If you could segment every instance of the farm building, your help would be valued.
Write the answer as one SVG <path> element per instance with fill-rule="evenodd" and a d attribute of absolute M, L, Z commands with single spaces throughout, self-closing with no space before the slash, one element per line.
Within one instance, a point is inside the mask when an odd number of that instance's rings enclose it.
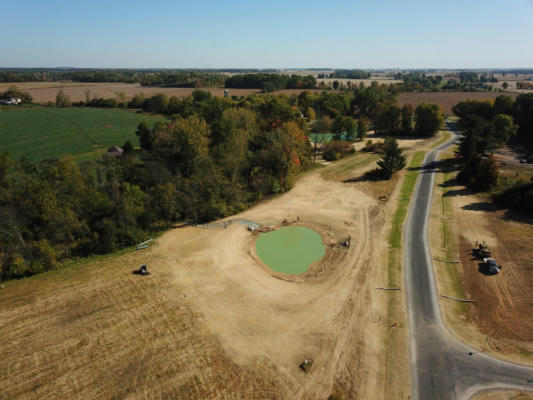
<path fill-rule="evenodd" d="M 15 105 L 21 104 L 22 102 L 23 101 L 19 98 L 11 98 L 8 100 L 0 100 L 0 104 Z"/>
<path fill-rule="evenodd" d="M 121 148 L 117 146 L 112 146 L 107 150 L 106 155 L 107 158 L 119 158 L 123 156 L 124 152 L 125 151 Z"/>

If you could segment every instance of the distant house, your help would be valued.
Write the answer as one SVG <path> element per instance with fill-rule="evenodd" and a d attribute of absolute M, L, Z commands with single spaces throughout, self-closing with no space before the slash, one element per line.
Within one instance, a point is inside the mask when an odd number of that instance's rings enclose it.
<path fill-rule="evenodd" d="M 21 104 L 22 102 L 23 101 L 19 98 L 11 98 L 8 100 L 0 100 L 0 104 L 15 105 Z"/>
<path fill-rule="evenodd" d="M 121 148 L 117 146 L 112 146 L 107 150 L 106 155 L 107 158 L 119 158 L 123 156 L 124 154 L 124 150 Z"/>

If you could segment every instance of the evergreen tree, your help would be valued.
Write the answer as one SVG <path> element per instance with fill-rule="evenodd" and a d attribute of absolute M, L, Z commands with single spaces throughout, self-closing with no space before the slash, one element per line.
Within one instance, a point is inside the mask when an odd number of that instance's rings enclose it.
<path fill-rule="evenodd" d="M 394 172 L 399 170 L 405 167 L 406 163 L 406 158 L 403 154 L 396 141 L 393 137 L 387 137 L 384 143 L 384 147 L 383 149 L 384 153 L 382 159 L 378 161 L 379 170 L 384 179 L 390 179 Z"/>

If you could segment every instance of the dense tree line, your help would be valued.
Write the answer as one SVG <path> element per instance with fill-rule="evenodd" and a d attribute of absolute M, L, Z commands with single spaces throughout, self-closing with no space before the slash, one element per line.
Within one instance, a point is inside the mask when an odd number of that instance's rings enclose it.
<path fill-rule="evenodd" d="M 190 72 L 164 72 L 145 74 L 140 78 L 140 83 L 145 86 L 181 87 L 192 87 L 196 88 L 205 87 L 212 87 L 223 86 L 226 78 L 226 75 L 211 73 L 201 73 L 189 71 Z"/>
<path fill-rule="evenodd" d="M 232 76 L 226 79 L 225 84 L 226 88 L 259 89 L 263 90 L 265 92 L 271 92 L 283 89 L 312 89 L 316 88 L 316 79 L 311 75 L 301 76 L 303 75 L 292 75 L 260 73 L 254 74 L 240 74 Z"/>
<path fill-rule="evenodd" d="M 533 95 L 521 95 L 514 101 L 510 97 L 503 95 L 498 97 L 493 101 L 463 101 L 454 106 L 453 111 L 459 118 L 458 124 L 463 134 L 458 150 L 461 171 L 458 176 L 460 181 L 477 190 L 498 190 L 499 176 L 497 164 L 493 154 L 495 150 L 508 143 L 511 139 L 520 141 L 527 146 L 530 152 L 532 151 L 533 125 Z M 531 196 L 530 187 L 522 182 L 518 182 L 518 186 L 513 188 L 513 183 L 499 189 L 504 191 L 494 198 L 508 204 L 524 204 L 524 197 Z M 524 194 L 522 198 L 516 198 L 514 203 L 508 199 L 520 193 Z"/>
<path fill-rule="evenodd" d="M 238 106 L 225 99 L 215 99 L 205 92 L 199 92 L 183 101 L 171 123 L 156 123 L 152 128 L 141 122 L 136 131 L 141 147 L 138 151 L 129 143 L 124 144 L 124 157 L 86 163 L 81 167 L 70 157 L 34 165 L 24 160 L 14 161 L 6 154 L 0 156 L 0 213 L 3 223 L 0 229 L 0 261 L 2 279 L 20 278 L 53 268 L 64 259 L 98 253 L 106 253 L 141 241 L 149 234 L 179 221 L 201 222 L 220 218 L 243 210 L 261 198 L 285 191 L 292 187 L 295 175 L 311 166 L 311 149 L 306 133 L 306 125 L 300 113 L 285 97 L 259 96 L 248 100 L 246 105 Z"/>
<path fill-rule="evenodd" d="M 70 70 L 66 71 L 54 69 L 46 69 L 44 70 L 0 70 L 0 82 L 46 82 L 65 81 L 94 83 L 99 82 L 106 83 L 139 83 L 150 86 L 193 87 L 204 87 L 223 86 L 226 76 L 220 73 L 189 70 L 161 71 L 155 70 L 122 70 L 106 69 Z"/>
<path fill-rule="evenodd" d="M 516 88 L 519 89 L 533 90 L 533 83 L 531 82 L 519 81 L 521 82 L 516 82 Z"/>
<path fill-rule="evenodd" d="M 439 91 L 443 82 L 443 77 L 440 75 L 428 75 L 424 72 L 416 71 L 406 73 L 402 73 L 400 72 L 394 75 L 394 78 L 403 81 L 399 88 L 400 91 L 405 91 L 410 92 L 417 91 Z"/>
<path fill-rule="evenodd" d="M 336 69 L 330 76 L 331 78 L 348 79 L 368 79 L 372 76 L 369 72 L 361 70 Z"/>

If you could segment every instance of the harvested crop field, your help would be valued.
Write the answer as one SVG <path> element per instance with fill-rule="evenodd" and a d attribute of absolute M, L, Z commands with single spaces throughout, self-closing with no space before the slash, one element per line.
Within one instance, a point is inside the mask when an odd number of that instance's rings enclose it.
<path fill-rule="evenodd" d="M 299 216 L 302 224 L 320 231 L 329 243 L 337 243 L 349 235 L 352 239 L 349 249 L 331 248 L 331 255 L 299 283 L 275 278 L 257 263 L 252 254 L 254 235 L 240 224 L 231 224 L 225 229 L 182 226 L 167 232 L 148 250 L 107 258 L 81 266 L 8 283 L 0 292 L 0 354 L 0 398 L 155 398 L 326 399 L 333 390 L 353 398 L 386 398 L 383 382 L 384 363 L 381 338 L 389 329 L 390 321 L 386 320 L 386 293 L 376 293 L 374 287 L 382 284 L 383 225 L 388 203 L 381 203 L 361 190 L 360 183 L 321 178 L 322 169 L 303 176 L 291 192 L 261 204 L 237 216 L 269 226 Z M 147 263 L 152 275 L 143 277 L 131 273 L 141 263 Z M 314 361 L 307 374 L 298 367 L 305 358 Z"/>
<path fill-rule="evenodd" d="M 135 94 L 142 93 L 148 97 L 159 93 L 163 93 L 169 97 L 174 96 L 181 97 L 185 97 L 191 94 L 195 89 L 191 88 L 149 87 L 138 84 L 116 83 L 73 83 L 51 82 L 25 82 L 13 84 L 0 83 L 0 91 L 6 90 L 8 87 L 15 86 L 19 89 L 27 92 L 32 95 L 34 103 L 43 103 L 54 102 L 57 94 L 59 90 L 63 90 L 66 95 L 70 96 L 71 100 L 75 102 L 80 101 L 85 101 L 86 98 L 85 91 L 90 90 L 90 97 L 113 98 L 118 99 L 120 93 L 124 93 L 127 100 L 131 99 Z M 261 89 L 229 89 L 230 96 L 247 96 L 261 93 Z M 199 88 L 202 90 L 208 91 L 215 96 L 223 97 L 225 88 Z M 297 89 L 288 89 L 275 92 L 277 94 L 298 94 L 303 90 Z"/>
<path fill-rule="evenodd" d="M 410 103 L 415 107 L 424 102 L 440 105 L 444 113 L 448 115 L 453 115 L 452 108 L 454 105 L 461 101 L 470 100 L 480 100 L 493 99 L 500 95 L 504 94 L 513 98 L 513 99 L 517 97 L 517 93 L 503 92 L 405 92 L 398 95 L 397 100 L 398 104 L 402 105 L 406 103 Z"/>
<path fill-rule="evenodd" d="M 528 364 L 533 364 L 533 276 L 532 262 L 533 246 L 533 221 L 522 215 L 499 209 L 487 198 L 475 194 L 456 183 L 453 171 L 445 174 L 439 173 L 436 179 L 438 184 L 432 211 L 431 228 L 432 252 L 434 257 L 451 261 L 447 263 L 435 261 L 434 265 L 439 285 L 439 293 L 476 301 L 467 305 L 441 298 L 441 305 L 448 324 L 461 339 L 484 351 L 512 361 Z M 475 259 L 471 253 L 477 242 L 485 242 L 498 264 L 503 266 L 499 274 L 490 275 L 481 260 Z M 454 153 L 450 149 L 447 158 Z"/>

